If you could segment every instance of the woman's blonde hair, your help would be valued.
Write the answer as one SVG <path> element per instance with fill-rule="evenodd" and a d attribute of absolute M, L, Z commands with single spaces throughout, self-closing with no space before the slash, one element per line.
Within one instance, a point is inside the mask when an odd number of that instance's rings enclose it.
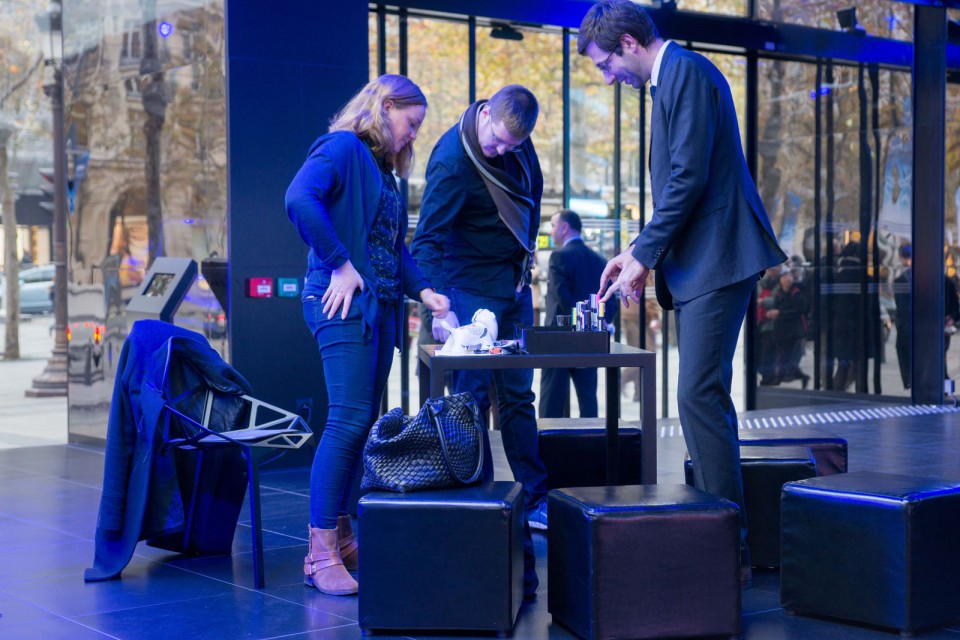
<path fill-rule="evenodd" d="M 369 82 L 331 119 L 330 131 L 351 131 L 369 143 L 375 156 L 385 159 L 388 167 L 395 171 L 402 178 L 408 178 L 414 168 L 415 156 L 412 141 L 404 146 L 397 154 L 392 154 L 393 138 L 384 106 L 385 102 L 391 101 L 396 108 L 403 108 L 414 106 L 427 106 L 426 98 L 418 86 L 405 76 L 392 74 L 385 74 Z"/>

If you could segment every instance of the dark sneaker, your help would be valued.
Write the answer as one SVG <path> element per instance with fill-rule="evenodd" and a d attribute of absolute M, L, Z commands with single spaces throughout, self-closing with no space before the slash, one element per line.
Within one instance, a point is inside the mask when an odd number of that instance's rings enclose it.
<path fill-rule="evenodd" d="M 541 531 L 546 531 L 548 527 L 547 508 L 547 500 L 542 500 L 535 505 L 526 510 L 526 515 L 530 528 Z"/>

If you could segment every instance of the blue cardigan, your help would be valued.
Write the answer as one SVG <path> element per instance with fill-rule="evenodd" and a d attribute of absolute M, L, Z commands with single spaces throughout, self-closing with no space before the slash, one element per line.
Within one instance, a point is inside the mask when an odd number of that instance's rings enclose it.
<path fill-rule="evenodd" d="M 320 137 L 311 148 L 307 159 L 294 178 L 286 193 L 287 213 L 303 240 L 310 247 L 303 297 L 323 295 L 329 285 L 332 270 L 340 267 L 349 259 L 364 281 L 364 290 L 352 303 L 358 305 L 364 322 L 364 338 L 369 339 L 377 320 L 376 276 L 369 255 L 369 236 L 377 215 L 384 183 L 384 177 L 371 150 L 361 139 L 351 132 L 337 131 Z M 419 300 L 419 291 L 432 286 L 417 267 L 404 242 L 408 222 L 406 207 L 401 211 L 400 228 L 395 247 L 400 260 L 400 280 L 403 291 L 410 298 Z"/>

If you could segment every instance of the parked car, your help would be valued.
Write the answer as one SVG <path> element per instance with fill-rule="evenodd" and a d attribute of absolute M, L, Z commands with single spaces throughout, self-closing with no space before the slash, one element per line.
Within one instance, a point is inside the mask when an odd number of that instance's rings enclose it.
<path fill-rule="evenodd" d="M 203 323 L 204 333 L 208 339 L 225 338 L 227 333 L 226 316 L 225 312 L 217 304 L 207 309 Z"/>
<path fill-rule="evenodd" d="M 27 268 L 19 272 L 19 283 L 20 313 L 37 314 L 51 313 L 54 307 L 53 300 L 53 284 L 55 269 L 54 265 L 45 265 Z"/>

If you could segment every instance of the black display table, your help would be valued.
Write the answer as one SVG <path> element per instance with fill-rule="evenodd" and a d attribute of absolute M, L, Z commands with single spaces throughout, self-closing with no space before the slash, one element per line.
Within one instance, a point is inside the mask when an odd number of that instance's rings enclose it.
<path fill-rule="evenodd" d="M 644 484 L 657 484 L 656 400 L 655 353 L 618 343 L 611 343 L 609 353 L 494 355 L 475 355 L 451 356 L 434 354 L 440 345 L 423 345 L 419 349 L 420 404 L 429 398 L 443 396 L 446 371 L 475 369 L 570 368 L 604 368 L 606 377 L 607 482 L 610 486 L 619 484 L 619 440 L 617 436 L 620 410 L 620 396 L 619 373 L 621 367 L 637 367 L 640 371 L 640 408 L 643 449 L 642 480 Z"/>

